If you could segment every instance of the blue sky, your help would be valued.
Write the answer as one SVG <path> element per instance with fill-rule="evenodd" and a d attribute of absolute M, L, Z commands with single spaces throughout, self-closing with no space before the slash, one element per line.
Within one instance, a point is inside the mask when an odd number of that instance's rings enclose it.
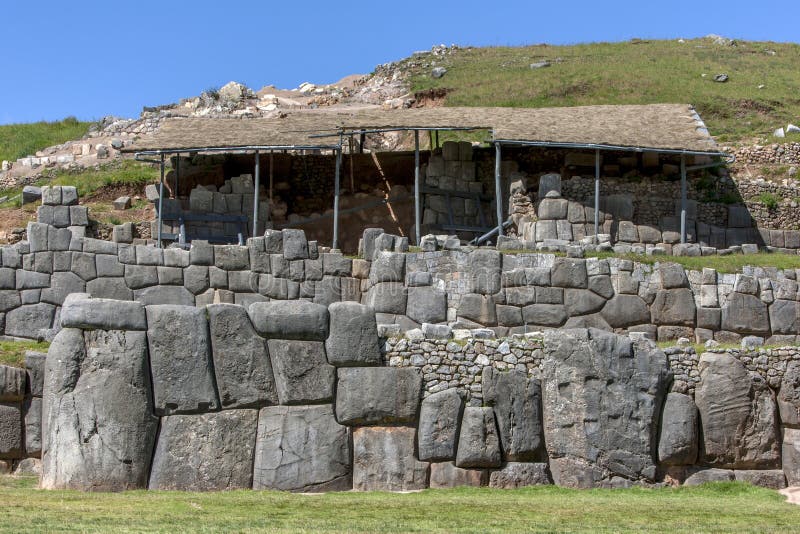
<path fill-rule="evenodd" d="M 370 72 L 377 64 L 399 59 L 438 43 L 480 46 L 490 45 L 559 44 L 644 38 L 696 37 L 714 33 L 742 39 L 800 42 L 800 3 L 796 0 L 745 2 L 740 0 L 716 1 L 581 1 L 541 2 L 506 1 L 344 2 L 198 1 L 142 0 L 125 2 L 4 1 L 0 48 L 0 124 L 59 119 L 70 115 L 93 120 L 109 114 L 128 117 L 138 116 L 142 107 L 169 103 L 235 79 L 255 89 L 271 83 L 285 89 L 295 87 L 304 81 L 329 84 L 349 74 Z"/>

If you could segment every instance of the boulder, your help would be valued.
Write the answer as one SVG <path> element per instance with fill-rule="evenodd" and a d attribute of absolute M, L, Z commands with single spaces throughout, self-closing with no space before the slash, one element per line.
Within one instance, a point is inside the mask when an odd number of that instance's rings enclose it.
<path fill-rule="evenodd" d="M 698 470 L 691 475 L 684 481 L 683 485 L 688 486 L 696 486 L 711 482 L 725 482 L 735 480 L 734 471 L 725 469 L 709 468 L 711 469 L 702 469 Z"/>
<path fill-rule="evenodd" d="M 654 481 L 656 473 L 655 458 L 661 404 L 667 392 L 670 375 L 666 355 L 645 340 L 634 344 L 629 338 L 592 329 L 545 332 L 542 374 L 544 439 L 555 484 L 569 487 L 594 487 L 606 484 L 619 477 L 629 480 Z"/>
<path fill-rule="evenodd" d="M 250 322 L 245 307 L 229 304 L 212 304 L 206 308 L 208 313 L 210 337 L 217 388 L 223 409 L 258 407 L 279 402 L 266 342 L 258 335 Z"/>
<path fill-rule="evenodd" d="M 414 454 L 415 436 L 415 429 L 408 427 L 363 427 L 353 430 L 353 489 L 361 491 L 405 491 L 426 489 L 428 483 L 429 464 L 416 459 Z"/>
<path fill-rule="evenodd" d="M 734 471 L 734 478 L 736 481 L 749 483 L 755 486 L 776 490 L 782 489 L 786 487 L 786 477 L 783 471 L 779 469 L 771 470 L 738 470 Z"/>
<path fill-rule="evenodd" d="M 478 487 L 488 485 L 488 470 L 482 469 L 464 469 L 455 466 L 454 462 L 440 462 L 430 464 L 430 487 L 433 489 L 444 489 L 465 486 Z"/>
<path fill-rule="evenodd" d="M 522 487 L 537 485 L 547 485 L 552 484 L 548 464 L 544 463 L 509 462 L 501 469 L 492 471 L 489 480 L 489 486 L 493 488 L 504 489 L 514 489 Z"/>
<path fill-rule="evenodd" d="M 407 302 L 406 315 L 413 320 L 419 323 L 437 323 L 446 321 L 447 317 L 447 294 L 445 291 L 429 286 L 427 287 L 414 287 L 408 288 L 408 297 Z"/>
<path fill-rule="evenodd" d="M 175 415 L 162 418 L 148 488 L 155 490 L 212 491 L 252 488 L 254 447 L 258 416 L 258 410 L 241 409 L 194 415 Z"/>
<path fill-rule="evenodd" d="M 253 489 L 312 492 L 347 490 L 352 488 L 349 435 L 347 427 L 338 424 L 334 416 L 332 406 L 327 404 L 314 406 L 277 406 L 264 408 L 259 412 L 253 480 Z"/>
<path fill-rule="evenodd" d="M 695 326 L 696 308 L 694 297 L 691 290 L 687 288 L 679 288 L 675 289 L 663 289 L 658 291 L 652 305 L 650 307 L 652 323 L 658 325 L 668 325 L 691 326 Z"/>
<path fill-rule="evenodd" d="M 766 382 L 758 375 L 750 375 L 740 361 L 728 354 L 703 353 L 699 359 L 700 383 L 696 386 L 695 399 L 699 412 L 702 431 L 702 461 L 708 465 L 717 467 L 741 469 L 770 469 L 780 464 L 780 453 L 778 441 L 777 406 Z"/>
<path fill-rule="evenodd" d="M 729 295 L 727 303 L 722 308 L 722 329 L 739 333 L 765 334 L 770 332 L 768 309 L 767 304 L 762 301 L 756 296 L 734 292 Z"/>
<path fill-rule="evenodd" d="M 147 322 L 148 326 L 147 335 L 153 384 L 156 415 L 167 415 L 204 412 L 217 410 L 220 406 L 216 391 L 206 315 L 205 310 L 186 306 L 157 305 L 146 307 Z"/>
<path fill-rule="evenodd" d="M 60 313 L 61 325 L 65 328 L 79 328 L 87 330 L 131 330 L 142 331 L 147 329 L 147 321 L 144 306 L 139 302 L 130 302 L 99 298 L 79 298 L 76 294 L 71 298 L 66 299 Z"/>
<path fill-rule="evenodd" d="M 373 367 L 338 368 L 338 382 L 336 392 L 336 417 L 340 423 L 348 425 L 371 425 L 412 423 L 416 421 L 422 387 L 422 378 L 417 368 Z"/>
<path fill-rule="evenodd" d="M 375 365 L 381 365 L 382 359 L 375 315 L 375 311 L 370 307 L 354 302 L 337 302 L 329 305 L 330 325 L 330 332 L 325 344 L 328 362 L 336 366 Z"/>
<path fill-rule="evenodd" d="M 267 338 L 312 341 L 325 341 L 328 336 L 329 320 L 328 309 L 324 306 L 306 301 L 296 300 L 281 300 L 283 301 L 257 302 L 249 307 L 248 312 L 253 325 L 259 334 Z"/>
<path fill-rule="evenodd" d="M 789 425 L 796 426 L 800 425 L 800 361 L 792 360 L 787 363 L 781 383 L 780 389 L 777 396 L 777 402 L 780 415 L 780 419 L 784 425 Z"/>
<path fill-rule="evenodd" d="M 325 354 L 324 343 L 317 341 L 307 341 L 276 339 L 270 339 L 268 343 L 269 353 L 272 363 L 278 397 L 280 404 L 305 404 L 331 402 L 334 393 L 335 367 L 328 364 Z"/>
<path fill-rule="evenodd" d="M 505 461 L 522 462 L 540 459 L 543 452 L 541 398 L 541 387 L 538 379 L 528 378 L 527 374 L 519 371 L 500 372 L 489 366 L 482 372 L 482 387 L 485 405 L 493 406 L 498 425 L 500 440 Z"/>
<path fill-rule="evenodd" d="M 418 456 L 420 460 L 429 461 L 451 460 L 455 458 L 457 441 L 464 404 L 462 397 L 457 390 L 453 388 L 431 394 L 422 401 L 417 435 L 418 443 Z"/>
<path fill-rule="evenodd" d="M 650 310 L 644 300 L 637 295 L 621 294 L 617 294 L 608 301 L 600 312 L 601 315 L 612 328 L 625 328 L 630 326 L 649 323 L 651 318 Z"/>
<path fill-rule="evenodd" d="M 483 407 L 467 406 L 463 413 L 456 458 L 456 466 L 464 468 L 481 468 L 500 467 L 502 460 L 499 440 L 494 412 L 491 407 Z"/>
<path fill-rule="evenodd" d="M 116 491 L 146 487 L 159 420 L 154 416 L 146 337 L 144 332 L 108 331 L 97 330 L 84 333 L 78 329 L 66 328 L 56 336 L 49 350 L 46 365 L 43 406 L 43 442 L 41 487 L 47 489 L 73 489 L 99 491 Z"/>
<path fill-rule="evenodd" d="M 663 465 L 693 465 L 697 459 L 698 445 L 698 414 L 696 405 L 690 396 L 679 393 L 669 393 L 665 399 L 661 420 L 661 430 L 658 447 L 658 460 Z"/>

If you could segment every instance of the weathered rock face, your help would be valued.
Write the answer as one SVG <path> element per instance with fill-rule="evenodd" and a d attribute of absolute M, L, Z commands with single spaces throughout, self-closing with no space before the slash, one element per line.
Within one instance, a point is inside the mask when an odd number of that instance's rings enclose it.
<path fill-rule="evenodd" d="M 22 426 L 22 413 L 20 403 L 6 403 L 0 402 L 0 459 L 14 459 L 24 457 L 23 450 L 24 448 Z"/>
<path fill-rule="evenodd" d="M 655 458 L 659 417 L 669 378 L 667 359 L 663 352 L 644 342 L 635 345 L 627 338 L 596 330 L 566 330 L 545 333 L 542 378 L 544 435 L 553 478 L 556 484 L 569 487 L 593 487 L 610 483 L 615 476 L 630 480 L 653 480 L 656 473 Z"/>
<path fill-rule="evenodd" d="M 511 489 L 534 485 L 544 485 L 551 484 L 549 469 L 547 463 L 509 462 L 503 468 L 492 472 L 490 476 L 489 486 L 494 488 Z"/>
<path fill-rule="evenodd" d="M 433 394 L 424 399 L 421 406 L 418 433 L 418 456 L 420 460 L 430 461 L 454 459 L 456 454 L 456 446 L 461 418 L 463 410 L 463 400 L 457 389 L 449 389 Z"/>
<path fill-rule="evenodd" d="M 729 331 L 747 333 L 760 334 L 769 333 L 769 318 L 767 305 L 754 295 L 735 292 L 731 294 L 727 303 L 722 309 L 722 329 Z"/>
<path fill-rule="evenodd" d="M 800 485 L 800 429 L 790 428 L 785 428 L 782 443 L 782 466 L 789 486 L 795 486 Z"/>
<path fill-rule="evenodd" d="M 465 469 L 457 467 L 453 462 L 441 462 L 430 464 L 430 487 L 436 489 L 452 488 L 462 486 L 471 486 L 473 487 L 486 486 L 488 482 L 488 470 L 482 469 Z"/>
<path fill-rule="evenodd" d="M 361 367 L 339 369 L 336 399 L 336 417 L 341 424 L 352 425 L 405 424 L 415 422 L 419 405 L 422 385 L 422 378 L 416 368 Z"/>
<path fill-rule="evenodd" d="M 352 487 L 349 437 L 347 427 L 337 424 L 331 405 L 312 406 L 284 406 L 268 407 L 260 410 L 253 482 L 253 489 L 269 489 L 306 492 L 348 490 Z"/>
<path fill-rule="evenodd" d="M 208 329 L 205 310 L 186 306 L 164 305 L 155 305 L 146 307 L 148 328 L 147 333 L 150 356 L 156 414 L 161 415 L 169 415 L 183 413 L 198 413 L 219 408 L 215 384 Z"/>
<path fill-rule="evenodd" d="M 362 427 L 353 430 L 353 489 L 363 491 L 403 491 L 423 489 L 428 485 L 429 464 L 416 459 L 414 455 L 415 429 L 408 427 Z"/>
<path fill-rule="evenodd" d="M 483 394 L 485 403 L 493 407 L 497 420 L 504 457 L 507 461 L 522 462 L 540 459 L 543 452 L 541 402 L 541 388 L 539 380 L 527 377 L 525 373 L 514 371 L 504 373 L 496 371 L 492 368 L 487 368 L 482 375 Z"/>
<path fill-rule="evenodd" d="M 277 404 L 278 398 L 266 342 L 255 331 L 244 308 L 240 306 L 228 304 L 216 304 L 206 307 L 209 318 L 210 337 L 216 381 L 222 406 L 227 409 L 235 408 L 258 407 L 270 404 Z"/>
<path fill-rule="evenodd" d="M 379 365 L 381 361 L 381 355 L 377 332 L 377 323 L 375 317 L 375 311 L 367 306 L 352 302 L 337 302 L 329 305 L 330 323 L 330 333 L 326 341 L 326 352 L 329 363 L 338 366 L 367 365 Z"/>
<path fill-rule="evenodd" d="M 800 425 L 800 361 L 793 360 L 788 363 L 781 384 L 777 399 L 781 422 L 786 425 Z"/>
<path fill-rule="evenodd" d="M 699 410 L 703 438 L 701 459 L 711 466 L 739 469 L 766 469 L 779 466 L 780 456 L 777 429 L 777 407 L 771 392 L 763 379 L 749 375 L 741 362 L 727 354 L 704 353 L 700 358 L 699 367 L 701 380 L 696 390 L 695 401 Z"/>
<path fill-rule="evenodd" d="M 499 438 L 493 409 L 489 407 L 467 407 L 463 414 L 456 459 L 456 466 L 464 468 L 482 468 L 499 467 L 502 462 Z"/>
<path fill-rule="evenodd" d="M 297 300 L 282 300 L 267 302 L 257 302 L 249 306 L 249 314 L 253 325 L 260 335 L 269 338 L 314 341 L 324 341 L 328 337 L 329 315 L 327 308 L 319 304 Z"/>
<path fill-rule="evenodd" d="M 330 402 L 333 397 L 335 374 L 335 368 L 327 363 L 325 355 L 324 343 L 317 341 L 307 341 L 270 339 L 268 343 L 269 351 L 272 361 L 278 396 L 280 404 L 304 404 Z"/>
<path fill-rule="evenodd" d="M 698 442 L 697 430 L 698 424 L 698 418 L 697 407 L 690 396 L 678 393 L 669 393 L 665 401 L 661 419 L 661 432 L 658 449 L 659 462 L 664 465 L 689 465 L 694 464 L 697 458 Z"/>
<path fill-rule="evenodd" d="M 178 415 L 163 417 L 153 460 L 149 489 L 198 491 L 227 490 L 251 487 L 255 440 L 258 411 L 243 409 L 193 415 Z"/>
<path fill-rule="evenodd" d="M 50 348 L 46 365 L 43 410 L 43 468 L 41 486 L 48 489 L 64 488 L 88 490 L 115 491 L 145 487 L 159 420 L 153 416 L 152 392 L 147 354 L 147 343 L 144 332 L 106 331 L 83 332 L 76 329 L 64 329 L 56 337 Z"/>

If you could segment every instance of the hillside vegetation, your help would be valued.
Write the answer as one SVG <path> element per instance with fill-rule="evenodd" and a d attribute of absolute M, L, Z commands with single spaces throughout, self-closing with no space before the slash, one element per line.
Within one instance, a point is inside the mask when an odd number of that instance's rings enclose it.
<path fill-rule="evenodd" d="M 72 116 L 60 121 L 50 122 L 39 122 L 33 123 L 0 125 L 0 160 L 14 161 L 25 156 L 35 154 L 38 150 L 79 138 L 86 134 L 92 122 L 80 122 Z"/>
<path fill-rule="evenodd" d="M 539 45 L 520 47 L 467 48 L 435 60 L 437 65 L 447 67 L 444 77 L 434 79 L 428 67 L 422 68 L 414 57 L 404 61 L 410 67 L 412 91 L 446 90 L 445 106 L 493 106 L 536 107 L 608 104 L 687 103 L 695 106 L 713 134 L 721 141 L 733 141 L 769 137 L 776 128 L 800 121 L 800 45 L 768 42 L 736 42 L 732 44 L 718 44 L 708 37 L 684 41 L 635 40 L 616 43 L 597 43 L 566 46 Z M 725 73 L 729 78 L 726 83 L 714 82 L 715 75 Z M 531 68 L 531 63 L 549 62 L 549 67 Z"/>

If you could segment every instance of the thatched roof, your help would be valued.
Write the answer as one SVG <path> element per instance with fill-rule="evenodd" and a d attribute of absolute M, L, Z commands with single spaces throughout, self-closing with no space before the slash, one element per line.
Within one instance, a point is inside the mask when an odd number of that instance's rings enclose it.
<path fill-rule="evenodd" d="M 279 118 L 259 119 L 230 119 L 178 118 L 165 120 L 158 133 L 141 139 L 125 151 L 165 150 L 254 146 L 293 146 L 334 145 L 338 140 L 334 137 L 312 138 L 314 134 L 358 131 L 364 129 L 446 129 L 451 128 L 492 130 L 494 140 L 518 142 L 535 142 L 559 145 L 589 144 L 617 147 L 705 152 L 718 152 L 716 145 L 693 109 L 686 104 L 656 104 L 652 105 L 595 106 L 549 108 L 510 108 L 454 107 L 422 108 L 386 111 L 377 109 L 292 111 Z"/>

